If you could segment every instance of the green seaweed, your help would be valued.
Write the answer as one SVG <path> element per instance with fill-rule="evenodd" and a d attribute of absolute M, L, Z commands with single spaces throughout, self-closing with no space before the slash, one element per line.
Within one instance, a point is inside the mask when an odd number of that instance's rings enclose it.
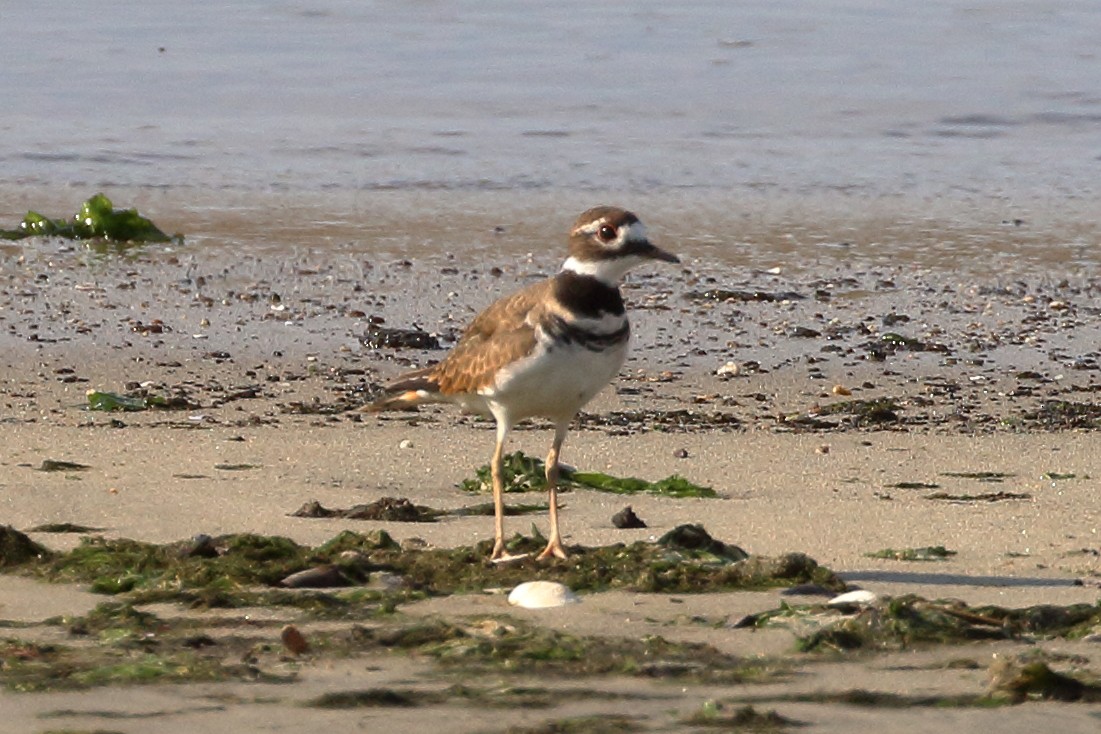
<path fill-rule="evenodd" d="M 677 475 L 653 482 L 631 477 L 620 478 L 597 472 L 572 472 L 568 474 L 569 481 L 600 491 L 622 494 L 631 494 L 646 493 L 661 496 L 681 498 L 688 497 L 712 498 L 718 496 L 712 488 L 696 485 Z"/>
<path fill-rule="evenodd" d="M 91 644 L 67 645 L 53 644 L 45 645 L 13 639 L 0 640 L 0 684 L 14 691 L 78 690 L 101 686 L 234 680 L 251 680 L 283 681 L 287 677 L 265 673 L 243 659 L 253 644 L 251 640 L 231 639 L 218 643 L 209 638 L 196 638 L 188 622 L 168 622 L 126 603 L 106 602 L 85 616 L 57 620 L 66 627 L 70 636 L 89 638 Z M 203 650 L 209 644 L 216 648 L 209 652 Z"/>
<path fill-rule="evenodd" d="M 972 607 L 956 600 L 928 600 L 916 595 L 883 598 L 851 615 L 823 605 L 782 605 L 777 609 L 753 616 L 754 626 L 788 625 L 796 632 L 798 649 L 804 651 L 843 651 L 867 649 L 905 649 L 921 645 L 950 644 L 978 640 L 1014 640 L 1038 637 L 1075 639 L 1089 633 L 1101 622 L 1101 604 L 1077 604 L 1063 607 L 1044 605 L 1015 609 L 993 606 Z"/>
<path fill-rule="evenodd" d="M 56 236 L 70 239 L 101 240 L 112 242 L 144 243 L 151 242 L 183 242 L 182 234 L 170 237 L 154 225 L 152 221 L 142 216 L 134 208 L 122 210 L 115 209 L 111 201 L 100 192 L 83 202 L 79 211 L 69 220 L 51 219 L 33 211 L 28 211 L 17 229 L 9 230 L 0 229 L 0 239 L 17 240 L 34 236 Z"/>
<path fill-rule="evenodd" d="M 672 530 L 655 543 L 642 541 L 594 548 L 574 547 L 570 558 L 548 564 L 533 557 L 546 541 L 539 537 L 514 536 L 509 543 L 511 552 L 532 554 L 507 565 L 487 561 L 492 541 L 451 549 L 404 550 L 381 530 L 364 535 L 347 531 L 316 548 L 299 545 L 288 539 L 244 534 L 162 545 L 86 536 L 74 550 L 28 565 L 28 571 L 48 580 L 89 584 L 95 593 L 141 595 L 144 600 L 176 600 L 197 606 L 243 606 L 262 592 L 272 604 L 302 596 L 274 588 L 288 575 L 324 564 L 335 564 L 351 579 L 366 579 L 378 570 L 399 576 L 402 581 L 401 593 L 437 595 L 481 590 L 538 578 L 560 581 L 578 592 L 620 588 L 646 592 L 696 592 L 742 588 L 763 588 L 815 582 L 840 591 L 845 585 L 830 572 L 803 554 L 791 553 L 776 557 L 751 556 L 735 546 L 714 539 L 700 526 L 685 525 Z"/>
<path fill-rule="evenodd" d="M 657 635 L 639 637 L 579 636 L 514 620 L 483 619 L 461 624 L 440 619 L 429 619 L 409 624 L 355 629 L 347 646 L 365 650 L 376 648 L 401 650 L 433 658 L 447 669 L 461 670 L 468 674 L 521 669 L 530 674 L 568 677 L 617 674 L 651 678 L 686 679 L 717 682 L 737 682 L 760 679 L 782 673 L 776 663 L 758 659 L 744 660 L 703 643 L 670 641 Z"/>
<path fill-rule="evenodd" d="M 957 551 L 948 550 L 943 546 L 928 546 L 905 549 L 895 549 L 889 548 L 864 554 L 868 557 L 904 561 L 943 561 L 957 554 Z"/>
<path fill-rule="evenodd" d="M 137 412 L 152 409 L 177 410 L 184 410 L 197 408 L 197 404 L 181 396 L 168 396 L 143 394 L 129 395 L 106 391 L 90 390 L 86 393 L 87 403 L 87 410 L 109 412 Z"/>
<path fill-rule="evenodd" d="M 699 497 L 708 498 L 718 496 L 711 488 L 696 485 L 681 477 L 676 475 L 654 482 L 629 477 L 623 478 L 596 472 L 581 472 L 573 470 L 564 470 L 558 483 L 561 489 L 584 487 L 601 491 L 622 494 L 646 493 L 671 497 Z M 541 460 L 518 451 L 505 455 L 502 476 L 505 492 L 541 491 L 546 489 L 545 463 Z M 471 493 L 492 492 L 492 477 L 490 465 L 484 465 L 475 471 L 475 477 L 461 481 L 458 488 Z"/>

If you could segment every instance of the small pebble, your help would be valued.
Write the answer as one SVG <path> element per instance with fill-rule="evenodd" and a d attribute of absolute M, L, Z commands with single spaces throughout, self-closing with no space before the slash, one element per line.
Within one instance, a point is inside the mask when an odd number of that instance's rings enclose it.
<path fill-rule="evenodd" d="M 413 447 L 414 445 L 412 441 L 408 439 L 403 439 L 399 444 L 399 449 L 408 449 Z"/>
<path fill-rule="evenodd" d="M 309 651 L 310 647 L 302 633 L 293 625 L 286 625 L 281 632 L 281 640 L 284 646 L 288 651 L 297 656 L 304 654 Z"/>
<path fill-rule="evenodd" d="M 631 506 L 627 506 L 622 510 L 613 515 L 611 519 L 614 526 L 620 529 L 626 529 L 647 528 L 646 523 L 634 513 Z"/>
<path fill-rule="evenodd" d="M 822 444 L 815 448 L 816 453 L 823 455 L 830 453 L 830 445 Z"/>
<path fill-rule="evenodd" d="M 848 388 L 842 385 L 838 384 L 833 386 L 832 391 L 833 395 L 844 396 L 848 396 L 852 395 L 852 391 Z"/>
<path fill-rule="evenodd" d="M 673 453 L 674 458 L 683 459 L 689 458 L 689 451 L 685 448 L 677 448 Z"/>
<path fill-rule="evenodd" d="M 293 573 L 279 582 L 281 586 L 288 588 L 325 588 L 344 587 L 350 585 L 349 580 L 344 575 L 339 568 L 331 565 L 324 565 Z"/>

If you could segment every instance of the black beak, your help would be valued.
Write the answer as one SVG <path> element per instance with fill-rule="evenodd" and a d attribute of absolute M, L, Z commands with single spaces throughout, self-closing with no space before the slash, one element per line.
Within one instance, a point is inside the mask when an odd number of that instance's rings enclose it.
<path fill-rule="evenodd" d="M 646 241 L 639 249 L 637 254 L 652 259 L 672 263 L 680 263 L 679 257 Z"/>

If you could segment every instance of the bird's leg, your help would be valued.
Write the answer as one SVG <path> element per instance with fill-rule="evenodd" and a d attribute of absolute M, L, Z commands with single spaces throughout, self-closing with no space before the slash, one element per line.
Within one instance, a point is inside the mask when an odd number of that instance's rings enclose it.
<path fill-rule="evenodd" d="M 496 444 L 491 465 L 491 470 L 495 519 L 495 542 L 490 559 L 495 560 L 501 559 L 505 553 L 504 537 L 503 470 L 503 451 L 508 432 L 508 424 L 498 419 L 497 426 Z"/>
<path fill-rule="evenodd" d="M 546 460 L 546 476 L 549 499 L 550 534 L 547 546 L 537 558 L 544 559 L 552 556 L 563 559 L 567 558 L 567 553 L 562 544 L 559 530 L 557 498 L 557 484 L 560 472 L 559 465 L 559 454 L 569 426 L 569 422 L 556 424 L 555 435 L 552 446 Z"/>

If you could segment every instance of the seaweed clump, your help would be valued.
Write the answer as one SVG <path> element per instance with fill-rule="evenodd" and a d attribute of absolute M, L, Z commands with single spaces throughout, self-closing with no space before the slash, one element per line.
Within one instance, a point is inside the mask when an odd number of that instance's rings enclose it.
<path fill-rule="evenodd" d="M 152 221 L 141 215 L 134 208 L 122 210 L 115 209 L 110 199 L 101 193 L 97 193 L 82 204 L 80 210 L 69 220 L 51 219 L 32 210 L 27 212 L 17 229 L 9 230 L 0 229 L 0 238 L 14 240 L 35 236 L 56 236 L 70 239 L 99 240 L 114 242 L 146 243 L 151 242 L 173 242 L 182 243 L 182 235 L 170 237 L 157 227 Z"/>
<path fill-rule="evenodd" d="M 979 640 L 1014 640 L 1031 636 L 1073 638 L 1084 636 L 1101 624 L 1101 604 L 1077 604 L 1064 607 L 1044 605 L 1015 609 L 993 606 L 972 607 L 957 601 L 940 600 L 930 601 L 914 594 L 891 598 L 884 598 L 851 614 L 821 605 L 799 607 L 786 605 L 777 610 L 758 615 L 753 620 L 755 625 L 797 623 L 798 648 L 803 651 L 840 651 L 864 649 L 903 649 L 921 645 L 958 643 Z"/>
<path fill-rule="evenodd" d="M 401 580 L 395 588 L 397 594 L 440 595 L 485 590 L 538 578 L 558 581 L 579 592 L 618 588 L 646 592 L 701 592 L 725 589 L 754 589 L 814 582 L 838 591 L 845 586 L 833 573 L 802 553 L 791 553 L 776 557 L 751 556 L 736 546 L 713 539 L 701 526 L 680 526 L 653 543 L 616 544 L 594 548 L 573 546 L 571 558 L 549 564 L 533 557 L 546 541 L 538 536 L 515 536 L 508 545 L 511 553 L 531 552 L 530 556 L 505 565 L 488 562 L 491 541 L 458 548 L 414 550 L 403 549 L 383 531 L 362 534 L 346 531 L 314 549 L 283 538 L 244 534 L 211 538 L 204 535 L 186 542 L 158 545 L 124 539 L 86 538 L 71 551 L 29 566 L 31 572 L 51 580 L 87 583 L 97 593 L 140 595 L 144 600 L 176 600 L 211 606 L 241 606 L 254 601 L 257 590 L 266 590 L 265 601 L 287 603 L 295 594 L 278 588 L 289 575 L 330 564 L 353 584 L 364 584 L 375 574 Z"/>
<path fill-rule="evenodd" d="M 692 497 L 709 498 L 717 496 L 713 489 L 695 484 L 682 477 L 675 475 L 653 482 L 631 477 L 617 477 L 598 472 L 582 472 L 574 470 L 562 470 L 558 489 L 563 490 L 580 487 L 618 494 L 635 494 L 644 493 L 677 498 Z M 546 486 L 545 463 L 541 460 L 518 451 L 505 455 L 503 462 L 503 481 L 506 492 L 520 492 L 544 490 Z M 459 486 L 464 492 L 479 493 L 492 491 L 492 477 L 489 465 L 484 465 L 476 470 L 474 478 L 464 480 Z"/>

